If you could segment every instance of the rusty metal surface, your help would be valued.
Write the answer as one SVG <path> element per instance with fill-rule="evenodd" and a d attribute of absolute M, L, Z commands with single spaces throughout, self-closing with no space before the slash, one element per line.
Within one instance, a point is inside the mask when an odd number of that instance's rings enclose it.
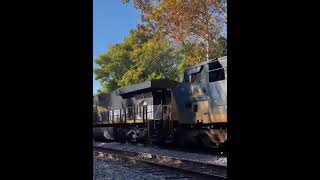
<path fill-rule="evenodd" d="M 197 70 L 191 71 L 193 73 L 198 73 L 197 79 L 192 82 L 189 81 L 192 80 L 190 72 L 187 69 L 185 76 L 184 83 L 178 85 L 173 91 L 173 99 L 174 97 L 173 105 L 176 109 L 177 117 L 181 123 L 188 124 L 193 124 L 198 122 L 203 123 L 216 123 L 227 122 L 227 57 L 224 57 L 217 60 L 211 61 L 207 61 L 190 68 Z M 209 72 L 208 63 L 218 61 L 224 70 L 225 78 L 226 79 L 213 82 L 209 82 Z"/>

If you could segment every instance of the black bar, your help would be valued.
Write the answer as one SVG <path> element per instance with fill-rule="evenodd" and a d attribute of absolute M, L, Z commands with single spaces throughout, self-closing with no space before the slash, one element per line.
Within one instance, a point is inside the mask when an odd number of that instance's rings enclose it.
<path fill-rule="evenodd" d="M 136 117 L 136 107 L 134 106 L 133 110 L 134 118 L 133 116 L 134 120 L 134 124 L 135 123 Z"/>
<path fill-rule="evenodd" d="M 126 114 L 126 107 L 124 110 L 125 124 L 127 119 Z"/>
<path fill-rule="evenodd" d="M 164 117 L 163 115 L 164 111 L 163 113 L 164 109 L 164 107 L 165 106 L 161 105 L 161 127 L 164 128 L 165 124 L 164 120 L 163 116 Z"/>

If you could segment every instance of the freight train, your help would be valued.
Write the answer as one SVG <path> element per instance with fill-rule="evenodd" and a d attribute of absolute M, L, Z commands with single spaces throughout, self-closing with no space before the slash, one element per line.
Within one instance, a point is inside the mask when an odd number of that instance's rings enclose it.
<path fill-rule="evenodd" d="M 206 61 L 186 69 L 184 75 L 182 82 L 178 82 L 166 79 L 146 81 L 142 83 L 120 88 L 108 94 L 101 94 L 93 97 L 93 134 L 95 139 L 99 139 L 124 142 L 159 142 L 157 143 L 172 142 L 182 145 L 199 144 L 212 147 L 216 146 L 220 147 L 226 144 L 227 140 L 227 56 L 224 57 Z"/>

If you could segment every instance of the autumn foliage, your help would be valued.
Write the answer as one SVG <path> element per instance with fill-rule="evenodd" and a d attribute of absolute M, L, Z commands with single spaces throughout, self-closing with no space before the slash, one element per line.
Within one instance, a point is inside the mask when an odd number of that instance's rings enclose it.
<path fill-rule="evenodd" d="M 227 40 L 223 33 L 226 29 L 227 19 L 227 0 L 133 0 L 135 7 L 141 11 L 141 17 L 142 23 L 138 25 L 137 30 L 131 30 L 129 36 L 121 43 L 110 46 L 109 50 L 100 56 L 96 61 L 99 67 L 95 71 L 96 77 L 101 83 L 103 88 L 100 92 L 109 92 L 119 87 L 144 81 L 147 79 L 158 79 L 166 78 L 174 80 L 179 80 L 182 76 L 184 69 L 200 62 L 210 59 L 227 55 Z M 122 0 L 125 4 L 131 0 Z"/>

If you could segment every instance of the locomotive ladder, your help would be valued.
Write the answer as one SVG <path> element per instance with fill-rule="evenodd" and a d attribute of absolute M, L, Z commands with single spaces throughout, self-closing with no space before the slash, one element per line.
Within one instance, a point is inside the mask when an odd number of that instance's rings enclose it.
<path fill-rule="evenodd" d="M 146 124 L 147 128 L 147 136 L 149 143 L 151 143 L 155 141 L 160 140 L 161 136 L 165 135 L 164 138 L 167 135 L 163 134 L 164 133 L 168 133 L 172 127 L 171 120 L 171 109 L 170 105 L 159 105 L 157 108 L 155 113 L 153 112 L 153 108 L 150 112 L 148 112 L 147 106 L 144 106 L 143 109 L 143 122 Z M 153 119 L 148 119 L 148 113 L 152 113 L 153 113 Z M 160 107 L 161 109 L 161 116 L 159 113 Z M 155 117 L 159 117 L 160 116 L 159 120 Z"/>

